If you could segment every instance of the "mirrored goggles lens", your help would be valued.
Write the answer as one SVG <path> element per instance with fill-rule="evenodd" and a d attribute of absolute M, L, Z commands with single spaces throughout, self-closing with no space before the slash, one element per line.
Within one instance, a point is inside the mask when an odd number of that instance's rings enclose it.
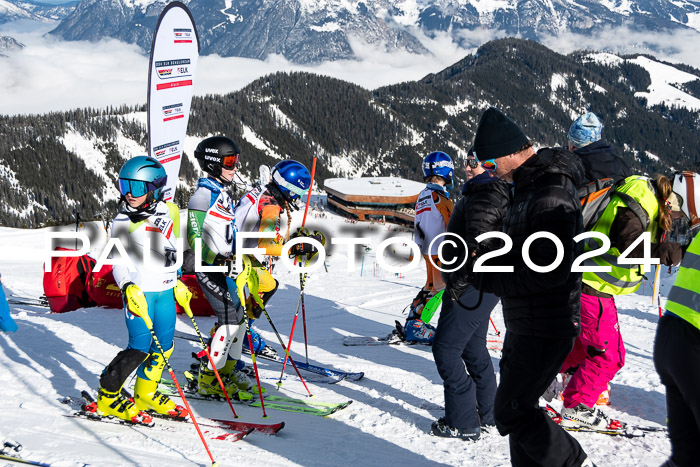
<path fill-rule="evenodd" d="M 228 170 L 235 168 L 239 160 L 239 154 L 237 154 L 233 155 L 225 156 L 222 161 L 222 167 Z"/>
<path fill-rule="evenodd" d="M 488 159 L 490 160 L 482 161 L 481 165 L 486 171 L 491 172 L 495 172 L 497 168 L 497 164 L 495 160 L 493 159 Z"/>
<path fill-rule="evenodd" d="M 469 158 L 466 161 L 467 166 L 473 169 L 477 168 L 479 164 L 479 162 L 477 159 Z"/>
<path fill-rule="evenodd" d="M 132 196 L 137 198 L 146 194 L 149 192 L 154 191 L 165 186 L 167 181 L 167 177 L 161 177 L 151 182 L 139 181 L 140 180 L 119 179 L 119 186 L 121 194 L 125 196 L 126 194 L 131 193 Z"/>
<path fill-rule="evenodd" d="M 142 181 L 123 179 L 119 179 L 119 186 L 121 194 L 125 196 L 130 192 L 132 196 L 137 198 L 144 195 L 148 193 L 147 186 L 146 182 Z"/>

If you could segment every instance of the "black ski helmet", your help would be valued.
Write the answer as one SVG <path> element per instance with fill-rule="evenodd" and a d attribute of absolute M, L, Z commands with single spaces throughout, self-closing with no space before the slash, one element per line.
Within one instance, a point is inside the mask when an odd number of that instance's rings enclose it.
<path fill-rule="evenodd" d="M 238 161 L 240 155 L 240 151 L 234 141 L 227 137 L 223 136 L 212 136 L 201 141 L 196 148 L 194 154 L 202 170 L 215 177 L 219 177 L 222 172 L 222 168 L 232 169 Z"/>

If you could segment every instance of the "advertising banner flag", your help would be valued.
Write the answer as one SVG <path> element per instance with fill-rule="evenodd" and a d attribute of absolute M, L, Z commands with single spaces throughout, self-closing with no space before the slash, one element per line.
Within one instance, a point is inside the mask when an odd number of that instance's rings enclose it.
<path fill-rule="evenodd" d="M 150 58 L 148 93 L 148 124 L 149 154 L 164 166 L 168 179 L 164 194 L 164 201 L 173 201 L 177 186 L 193 91 L 195 74 L 200 48 L 199 39 L 192 15 L 186 6 L 182 3 L 175 1 L 167 5 L 158 20 L 154 34 Z"/>

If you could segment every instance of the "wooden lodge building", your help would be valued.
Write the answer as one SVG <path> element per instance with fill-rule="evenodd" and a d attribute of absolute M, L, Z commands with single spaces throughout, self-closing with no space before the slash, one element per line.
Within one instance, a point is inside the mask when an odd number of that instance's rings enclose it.
<path fill-rule="evenodd" d="M 333 178 L 325 180 L 324 187 L 327 194 L 328 207 L 336 212 L 349 218 L 361 221 L 380 220 L 401 224 L 413 224 L 415 215 L 415 205 L 418 195 L 425 187 L 425 183 L 394 177 L 364 177 L 360 178 Z"/>

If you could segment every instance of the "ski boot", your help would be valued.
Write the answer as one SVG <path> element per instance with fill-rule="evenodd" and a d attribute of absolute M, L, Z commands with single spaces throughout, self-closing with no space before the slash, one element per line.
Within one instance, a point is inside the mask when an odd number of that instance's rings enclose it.
<path fill-rule="evenodd" d="M 595 407 L 591 408 L 581 403 L 576 406 L 569 408 L 564 407 L 561 411 L 562 420 L 561 426 L 567 428 L 577 428 L 579 427 L 596 430 L 623 430 L 626 426 L 622 421 L 611 419 L 599 409 Z"/>
<path fill-rule="evenodd" d="M 224 397 L 224 394 L 214 371 L 208 369 L 206 362 L 202 362 L 199 368 L 197 390 L 198 393 L 205 396 L 213 396 Z M 239 389 L 238 386 L 222 373 L 224 371 L 229 371 L 235 366 L 236 362 L 235 360 L 229 360 L 223 368 L 219 372 L 227 394 L 229 398 L 235 397 Z"/>
<path fill-rule="evenodd" d="M 105 417 L 115 417 L 124 421 L 136 424 L 152 424 L 152 417 L 145 412 L 139 410 L 135 407 L 134 403 L 125 397 L 121 392 L 121 388 L 116 392 L 111 392 L 101 387 L 98 390 L 98 396 L 96 404 L 96 414 Z"/>
<path fill-rule="evenodd" d="M 426 323 L 419 319 L 409 319 L 404 326 L 405 341 L 419 343 L 432 344 L 435 334 L 436 328 Z"/>
<path fill-rule="evenodd" d="M 439 419 L 431 424 L 430 434 L 434 436 L 452 438 L 458 438 L 464 440 L 477 440 L 480 436 L 481 431 L 479 427 L 472 429 L 461 429 L 448 426 L 445 421 L 445 417 L 440 417 Z"/>
<path fill-rule="evenodd" d="M 253 399 L 258 393 L 258 388 L 255 383 L 254 376 L 252 378 L 248 376 L 248 373 L 242 370 L 234 369 L 228 377 L 230 382 L 238 387 L 237 398 L 242 401 L 248 401 Z M 263 386 L 262 391 L 263 397 L 265 396 L 266 390 Z"/>
<path fill-rule="evenodd" d="M 610 406 L 610 400 L 611 390 L 610 383 L 608 383 L 606 389 L 602 391 L 595 405 L 600 406 Z"/>
<path fill-rule="evenodd" d="M 422 310 L 425 305 L 429 300 L 434 293 L 429 290 L 421 289 L 413 300 L 410 306 L 409 316 L 408 319 L 412 319 L 420 316 Z"/>
<path fill-rule="evenodd" d="M 186 408 L 176 404 L 166 395 L 157 390 L 157 387 L 162 375 L 165 365 L 166 359 L 170 357 L 174 350 L 174 346 L 165 352 L 164 356 L 159 353 L 151 353 L 145 363 L 145 368 L 143 368 L 143 374 L 147 377 L 137 376 L 134 388 L 134 403 L 137 409 L 143 411 L 153 411 L 160 415 L 173 418 L 187 418 L 189 414 Z"/>
<path fill-rule="evenodd" d="M 134 389 L 134 403 L 137 409 L 143 411 L 153 411 L 159 414 L 170 418 L 185 419 L 190 415 L 185 407 L 176 404 L 166 395 L 157 390 L 158 382 L 137 377 Z"/>
<path fill-rule="evenodd" d="M 256 355 L 261 355 L 266 357 L 275 359 L 279 357 L 275 349 L 268 345 L 259 333 L 251 325 L 250 330 L 250 334 L 253 342 L 253 346 L 255 350 Z M 243 339 L 243 348 L 249 352 L 250 352 L 250 348 L 249 343 L 247 336 Z"/>

